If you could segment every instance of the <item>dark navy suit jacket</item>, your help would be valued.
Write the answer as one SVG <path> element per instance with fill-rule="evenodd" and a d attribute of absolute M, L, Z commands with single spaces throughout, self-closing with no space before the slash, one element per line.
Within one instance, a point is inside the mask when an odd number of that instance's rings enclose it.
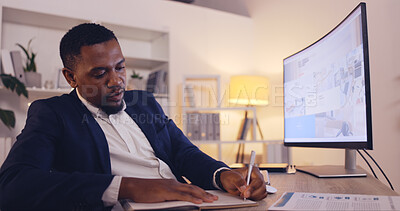
<path fill-rule="evenodd" d="M 102 195 L 112 180 L 109 152 L 107 141 L 102 130 L 85 106 L 80 102 L 75 90 L 70 93 L 48 99 L 35 101 L 29 108 L 26 125 L 14 145 L 0 171 L 0 210 L 38 209 L 42 210 L 49 209 L 103 209 Z M 153 148 L 156 156 L 165 162 L 171 169 L 178 180 L 183 182 L 182 176 L 186 177 L 194 184 L 206 189 L 214 189 L 212 181 L 215 170 L 226 165 L 209 157 L 192 144 L 177 127 L 163 112 L 160 106 L 150 93 L 142 91 L 127 91 L 124 98 L 127 106 L 126 111 L 142 130 Z"/>

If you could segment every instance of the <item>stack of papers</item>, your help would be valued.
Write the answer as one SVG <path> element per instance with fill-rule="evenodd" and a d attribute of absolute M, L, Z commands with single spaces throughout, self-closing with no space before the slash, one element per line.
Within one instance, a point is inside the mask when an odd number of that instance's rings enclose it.
<path fill-rule="evenodd" d="M 315 193 L 293 192 L 286 192 L 267 210 L 342 210 L 369 210 L 373 211 L 384 210 L 400 210 L 400 196 L 386 196 L 366 195 L 344 194 L 337 194 Z"/>

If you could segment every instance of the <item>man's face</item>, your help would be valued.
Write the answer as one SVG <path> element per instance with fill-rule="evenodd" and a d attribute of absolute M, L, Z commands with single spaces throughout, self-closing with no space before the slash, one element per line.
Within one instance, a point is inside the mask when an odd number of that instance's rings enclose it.
<path fill-rule="evenodd" d="M 109 114 L 116 113 L 122 109 L 122 101 L 124 96 L 126 76 L 125 65 L 125 60 L 118 43 L 114 38 L 112 40 L 90 46 L 83 46 L 81 49 L 81 59 L 79 59 L 74 72 L 74 78 L 76 83 L 76 87 L 81 95 L 89 102 Z"/>

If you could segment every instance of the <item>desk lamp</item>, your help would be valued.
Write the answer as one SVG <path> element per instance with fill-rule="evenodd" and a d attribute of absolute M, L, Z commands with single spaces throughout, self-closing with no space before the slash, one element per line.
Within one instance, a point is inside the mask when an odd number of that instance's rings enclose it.
<path fill-rule="evenodd" d="M 253 106 L 262 106 L 268 105 L 269 93 L 269 79 L 263 76 L 243 75 L 238 75 L 230 77 L 230 82 L 229 103 L 238 105 Z M 248 112 L 246 109 L 245 114 L 238 136 L 238 140 L 245 140 L 247 133 L 248 129 L 252 126 L 251 118 L 248 118 Z M 244 152 L 244 145 L 242 142 L 239 146 L 237 155 L 236 159 L 236 163 L 243 162 Z M 261 139 L 264 138 L 259 125 L 257 118 L 256 119 L 256 123 L 260 133 Z"/>

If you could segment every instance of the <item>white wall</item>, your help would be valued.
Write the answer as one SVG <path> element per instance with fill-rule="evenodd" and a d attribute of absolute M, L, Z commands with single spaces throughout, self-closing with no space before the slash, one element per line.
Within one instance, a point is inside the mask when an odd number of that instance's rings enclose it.
<path fill-rule="evenodd" d="M 221 74 L 224 88 L 231 74 L 248 73 L 254 72 L 254 27 L 253 22 L 250 18 L 210 9 L 166 0 L 116 0 L 112 1 L 104 0 L 34 0 L 0 0 L 1 5 L 10 7 L 88 20 L 93 20 L 138 27 L 160 30 L 165 30 L 169 32 L 170 46 L 169 58 L 170 62 L 170 99 L 172 107 L 169 114 L 180 126 L 179 93 L 183 74 Z M 20 28 L 11 25 L 5 25 L 7 29 L 15 30 L 15 36 L 9 35 L 2 37 L 7 40 L 3 47 L 12 49 L 18 49 L 13 43 L 18 42 L 25 45 L 32 36 L 36 37 L 32 44 L 33 49 L 38 51 L 37 65 L 40 73 L 44 75 L 45 80 L 54 78 L 56 69 L 61 66 L 61 61 L 58 57 L 58 42 L 63 33 L 57 30 Z M 26 117 L 25 113 L 26 106 L 20 109 L 8 106 L 16 111 L 18 116 L 16 129 L 10 132 L 0 123 L 0 133 L 7 133 L 7 136 L 16 136 L 22 128 Z M 50 39 L 44 36 L 51 36 Z M 234 138 L 236 135 L 231 134 Z"/>
<path fill-rule="evenodd" d="M 176 85 L 181 82 L 182 73 L 203 74 L 234 73 L 253 69 L 254 63 L 252 54 L 254 45 L 252 44 L 254 36 L 253 23 L 250 18 L 209 9 L 166 0 L 120 0 L 116 1 L 96 0 L 81 1 L 77 0 L 66 1 L 58 0 L 38 0 L 34 1 L 24 0 L 2 0 L 2 5 L 60 15 L 92 20 L 106 21 L 125 25 L 168 30 L 170 34 L 170 49 L 172 96 L 176 95 Z"/>
<path fill-rule="evenodd" d="M 228 4 L 226 0 L 196 0 L 191 4 L 193 5 L 202 6 L 215 9 L 224 11 L 249 17 L 250 16 L 247 9 L 246 3 L 242 0 L 229 0 Z"/>
<path fill-rule="evenodd" d="M 400 0 L 366 0 L 367 10 L 372 98 L 372 110 L 374 149 L 371 153 L 388 175 L 396 189 L 400 191 L 400 170 L 398 162 L 400 158 L 400 141 L 400 97 L 397 93 L 400 87 L 400 73 L 397 62 L 400 57 L 400 12 Z M 352 0 L 246 0 L 251 16 L 254 20 L 256 31 L 256 68 L 267 71 L 273 84 L 277 86 L 282 86 L 282 59 L 302 49 L 323 36 L 339 23 L 354 8 L 358 5 L 359 1 Z M 294 164 L 303 165 L 343 164 L 344 150 L 326 149 L 294 148 L 293 153 Z M 276 137 L 283 138 L 283 115 L 282 102 L 278 101 L 275 106 L 271 106 L 268 115 L 272 115 L 269 120 L 264 119 L 262 124 Z M 358 157 L 358 164 L 368 169 L 362 158 Z M 387 184 L 382 175 L 378 175 L 383 183 Z"/>

